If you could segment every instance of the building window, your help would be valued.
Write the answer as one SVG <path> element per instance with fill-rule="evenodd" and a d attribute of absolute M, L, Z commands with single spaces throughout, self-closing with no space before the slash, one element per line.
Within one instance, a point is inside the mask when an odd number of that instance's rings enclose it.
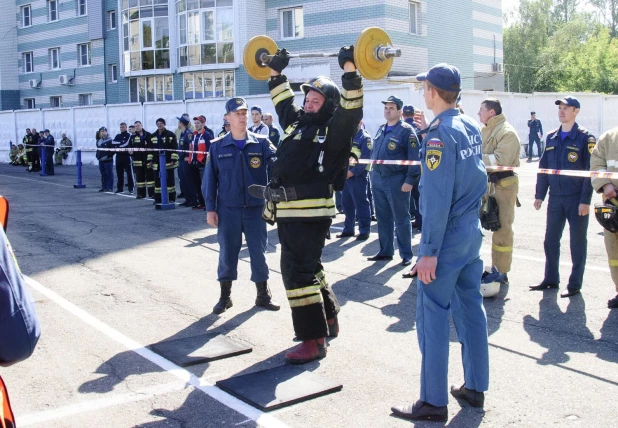
<path fill-rule="evenodd" d="M 61 68 L 60 59 L 60 48 L 51 48 L 53 49 L 49 49 L 49 64 L 50 70 L 54 70 L 59 69 Z"/>
<path fill-rule="evenodd" d="M 32 25 L 31 16 L 31 5 L 21 6 L 21 9 L 22 27 L 28 27 Z"/>
<path fill-rule="evenodd" d="M 47 4 L 48 8 L 48 21 L 51 22 L 56 21 L 59 19 L 58 8 L 58 1 L 56 0 L 48 0 Z"/>
<path fill-rule="evenodd" d="M 110 83 L 115 83 L 118 81 L 118 77 L 117 64 L 109 64 L 108 69 L 108 79 Z"/>
<path fill-rule="evenodd" d="M 29 109 L 35 109 L 36 107 L 35 99 L 33 98 L 25 98 L 24 101 L 24 108 Z"/>
<path fill-rule="evenodd" d="M 83 16 L 87 15 L 87 0 L 77 0 L 77 15 L 79 16 Z"/>
<path fill-rule="evenodd" d="M 411 34 L 420 34 L 419 21 L 418 22 L 419 3 L 410 1 L 409 6 L 409 22 L 410 26 L 409 30 Z"/>
<path fill-rule="evenodd" d="M 304 38 L 304 32 L 303 7 L 296 7 L 298 8 L 285 9 L 281 10 L 280 16 L 281 20 L 281 39 L 289 39 Z"/>
<path fill-rule="evenodd" d="M 78 51 L 78 65 L 81 66 L 86 66 L 91 65 L 91 52 L 90 43 L 84 43 L 86 44 L 81 44 L 77 45 Z"/>
<path fill-rule="evenodd" d="M 50 98 L 50 107 L 54 108 L 57 107 L 61 107 L 62 103 L 62 97 L 60 96 L 53 96 L 51 97 Z"/>
<path fill-rule="evenodd" d="M 161 76 L 155 76 L 135 78 L 130 78 L 130 102 L 142 102 L 165 101 L 173 100 L 173 79 L 172 75 L 165 75 Z"/>
<path fill-rule="evenodd" d="M 127 74 L 133 71 L 161 69 L 170 69 L 168 6 L 166 0 L 141 0 L 141 7 L 137 7 L 137 0 L 122 0 L 122 9 L 121 22 L 122 28 L 124 69 Z"/>
<path fill-rule="evenodd" d="M 85 106 L 92 105 L 92 94 L 79 94 L 78 96 L 78 100 L 79 106 Z"/>
<path fill-rule="evenodd" d="M 23 55 L 24 73 L 30 73 L 34 71 L 33 66 L 33 52 L 24 52 Z"/>
<path fill-rule="evenodd" d="M 233 0 L 176 0 L 178 19 L 177 23 L 179 44 L 178 53 L 178 65 L 181 67 L 201 65 L 228 64 L 233 64 L 235 60 L 234 55 L 234 42 L 233 37 L 234 23 Z"/>
<path fill-rule="evenodd" d="M 108 11 L 108 30 L 112 30 L 116 29 L 116 11 L 114 10 L 112 11 Z"/>
<path fill-rule="evenodd" d="M 220 70 L 222 71 L 210 72 L 187 73 L 183 74 L 184 90 L 184 95 L 185 99 L 197 99 L 223 97 L 229 98 L 234 96 L 234 70 Z"/>

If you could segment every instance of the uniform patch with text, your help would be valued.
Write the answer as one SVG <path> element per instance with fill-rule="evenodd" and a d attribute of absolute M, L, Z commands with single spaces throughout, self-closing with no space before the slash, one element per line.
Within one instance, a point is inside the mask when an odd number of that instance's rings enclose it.
<path fill-rule="evenodd" d="M 588 145 L 588 150 L 591 155 L 595 146 L 596 142 L 595 138 L 593 137 L 589 137 L 587 141 Z"/>
<path fill-rule="evenodd" d="M 412 134 L 411 132 L 409 141 L 410 139 L 411 148 L 415 149 L 418 145 L 418 141 L 416 136 L 413 132 Z"/>
<path fill-rule="evenodd" d="M 440 148 L 444 148 L 444 143 L 440 140 L 436 138 L 433 138 L 428 141 L 427 142 L 426 147 L 428 148 L 433 147 Z"/>
<path fill-rule="evenodd" d="M 425 162 L 430 171 L 434 170 L 440 165 L 442 153 L 440 150 L 427 150 L 426 157 L 426 162 Z"/>
<path fill-rule="evenodd" d="M 576 152 L 569 152 L 568 154 L 568 158 L 569 162 L 576 162 L 578 159 L 578 153 Z"/>

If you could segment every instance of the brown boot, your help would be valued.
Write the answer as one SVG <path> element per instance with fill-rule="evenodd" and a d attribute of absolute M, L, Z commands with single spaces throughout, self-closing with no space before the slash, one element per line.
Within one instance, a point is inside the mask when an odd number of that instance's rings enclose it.
<path fill-rule="evenodd" d="M 231 293 L 232 281 L 220 281 L 221 294 L 220 299 L 213 309 L 213 314 L 220 314 L 224 312 L 233 306 L 233 304 L 230 297 Z"/>
<path fill-rule="evenodd" d="M 303 364 L 316 360 L 323 359 L 326 355 L 325 337 L 318 339 L 313 339 L 304 341 L 294 349 L 286 353 L 285 357 L 288 363 L 296 365 Z"/>

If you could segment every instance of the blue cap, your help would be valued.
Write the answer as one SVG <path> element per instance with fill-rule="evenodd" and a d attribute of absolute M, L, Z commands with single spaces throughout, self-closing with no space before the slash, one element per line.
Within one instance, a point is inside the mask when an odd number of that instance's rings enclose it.
<path fill-rule="evenodd" d="M 246 101 L 242 98 L 238 97 L 236 98 L 232 98 L 226 102 L 225 108 L 226 110 L 226 114 L 231 112 L 235 112 L 239 110 L 248 110 L 248 107 Z"/>
<path fill-rule="evenodd" d="M 396 104 L 398 110 L 400 110 L 401 109 L 403 105 L 403 101 L 399 98 L 395 96 L 389 96 L 386 101 L 382 101 L 383 104 L 389 103 L 393 103 Z"/>
<path fill-rule="evenodd" d="M 565 104 L 565 105 L 574 107 L 578 109 L 580 108 L 580 103 L 577 98 L 569 96 L 568 96 L 561 99 L 555 101 L 555 105 Z"/>
<path fill-rule="evenodd" d="M 405 105 L 403 108 L 403 113 L 406 114 L 414 114 L 415 109 L 414 108 L 412 105 Z"/>
<path fill-rule="evenodd" d="M 259 113 L 262 113 L 262 109 L 259 105 L 255 105 L 251 107 L 251 111 L 255 111 L 254 110 L 261 112 Z"/>
<path fill-rule="evenodd" d="M 177 120 L 185 125 L 185 126 L 189 124 L 189 121 L 184 115 L 180 117 L 177 117 Z"/>
<path fill-rule="evenodd" d="M 459 70 L 454 66 L 444 63 L 440 63 L 431 68 L 428 72 L 419 74 L 416 76 L 417 80 L 422 81 L 426 80 L 434 86 L 439 89 L 451 92 L 460 92 L 461 88 L 461 76 Z"/>

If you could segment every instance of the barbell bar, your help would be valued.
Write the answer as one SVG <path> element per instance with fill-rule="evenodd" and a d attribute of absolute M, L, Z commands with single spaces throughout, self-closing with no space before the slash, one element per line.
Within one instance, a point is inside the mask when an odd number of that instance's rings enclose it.
<path fill-rule="evenodd" d="M 354 45 L 354 61 L 357 69 L 362 76 L 371 80 L 378 80 L 384 78 L 392 67 L 393 58 L 401 56 L 401 50 L 393 48 L 391 40 L 387 33 L 379 27 L 369 27 L 361 32 Z M 276 42 L 268 36 L 260 35 L 252 38 L 245 47 L 243 55 L 243 64 L 249 75 L 256 80 L 268 80 L 270 76 L 270 69 L 266 66 L 274 56 L 278 48 Z M 320 58 L 337 57 L 339 52 L 334 53 L 308 53 L 290 54 L 290 58 Z"/>

